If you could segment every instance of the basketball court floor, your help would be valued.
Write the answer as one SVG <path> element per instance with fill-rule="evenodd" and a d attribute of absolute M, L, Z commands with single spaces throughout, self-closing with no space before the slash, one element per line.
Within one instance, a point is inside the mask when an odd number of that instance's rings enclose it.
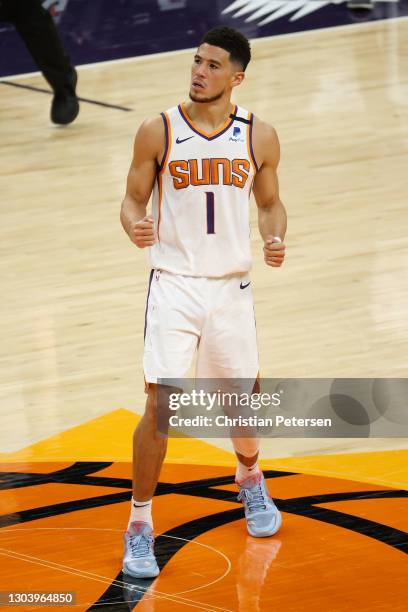
<path fill-rule="evenodd" d="M 172 438 L 153 507 L 160 575 L 156 580 L 128 582 L 121 573 L 123 531 L 127 523 L 131 493 L 131 440 L 145 403 L 142 366 L 144 309 L 149 271 L 145 255 L 130 244 L 118 221 L 135 131 L 142 120 L 186 98 L 192 51 L 176 51 L 79 66 L 79 94 L 83 100 L 78 120 L 64 130 L 50 125 L 48 118 L 50 96 L 40 74 L 8 76 L 0 87 L 1 141 L 1 337 L 0 524 L 1 592 L 75 592 L 75 610 L 187 611 L 287 612 L 406 611 L 408 532 L 408 446 L 406 438 L 341 438 L 276 439 L 263 442 L 261 456 L 270 491 L 285 518 L 281 530 L 269 539 L 248 537 L 234 482 L 234 458 L 229 440 Z M 407 207 L 408 127 L 408 20 L 403 17 L 253 40 L 253 60 L 244 83 L 233 99 L 277 127 L 282 149 L 280 177 L 282 199 L 288 208 L 287 260 L 280 270 L 265 267 L 252 203 L 253 282 L 262 377 L 405 378 L 408 374 L 408 222 Z"/>

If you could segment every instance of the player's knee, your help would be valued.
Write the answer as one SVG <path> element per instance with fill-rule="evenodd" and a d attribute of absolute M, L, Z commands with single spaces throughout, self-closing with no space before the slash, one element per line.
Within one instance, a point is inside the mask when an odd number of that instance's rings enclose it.
<path fill-rule="evenodd" d="M 173 393 L 179 394 L 181 390 L 173 386 L 156 384 L 149 384 L 147 402 L 146 400 L 145 417 L 148 419 L 167 421 L 172 413 L 170 406 L 171 404 L 170 399 Z"/>

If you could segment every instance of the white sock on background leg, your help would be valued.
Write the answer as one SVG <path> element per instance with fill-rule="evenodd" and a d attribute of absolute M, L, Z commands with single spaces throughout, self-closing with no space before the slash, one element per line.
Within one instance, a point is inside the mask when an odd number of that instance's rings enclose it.
<path fill-rule="evenodd" d="M 128 530 L 131 523 L 135 521 L 142 521 L 148 523 L 153 529 L 152 512 L 152 499 L 144 502 L 139 502 L 132 497 L 131 504 L 131 511 L 128 526 Z"/>

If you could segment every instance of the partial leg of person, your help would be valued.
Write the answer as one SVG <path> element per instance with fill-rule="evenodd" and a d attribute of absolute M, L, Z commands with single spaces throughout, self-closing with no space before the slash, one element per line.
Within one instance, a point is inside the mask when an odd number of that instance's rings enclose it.
<path fill-rule="evenodd" d="M 237 458 L 237 463 L 235 480 L 238 485 L 250 477 L 257 475 L 260 471 L 258 463 L 259 450 L 260 444 L 259 437 L 256 436 L 245 438 L 232 435 L 231 439 Z"/>
<path fill-rule="evenodd" d="M 151 512 L 151 501 L 155 491 L 166 452 L 167 446 L 167 436 L 158 432 L 157 388 L 156 384 L 150 384 L 144 414 L 135 430 L 133 438 L 133 501 L 129 522 L 145 520 L 153 527 Z"/>
<path fill-rule="evenodd" d="M 209 279 L 212 285 L 210 302 L 211 310 L 202 331 L 197 360 L 197 378 L 218 379 L 228 379 L 224 386 L 229 389 L 236 387 L 250 394 L 257 388 L 258 366 L 258 356 L 256 330 L 252 293 L 248 275 L 232 275 L 222 279 Z M 237 458 L 236 480 L 239 490 L 238 499 L 244 503 L 248 533 L 255 537 L 264 537 L 272 535 L 277 532 L 281 525 L 281 515 L 268 492 L 262 471 L 258 467 L 259 438 L 254 428 L 247 429 L 237 427 L 230 430 L 232 441 Z M 237 410 L 242 410 L 236 406 L 236 414 L 240 414 Z"/>
<path fill-rule="evenodd" d="M 51 16 L 43 7 L 40 0 L 31 0 L 27 2 L 23 0 L 2 0 L 2 2 L 10 5 L 8 12 L 9 18 L 14 24 L 36 63 L 54 92 L 51 108 L 51 120 L 57 124 L 69 124 L 76 118 L 79 112 L 79 102 L 76 95 L 77 73 L 62 45 L 57 29 Z"/>
<path fill-rule="evenodd" d="M 245 429 L 250 433 L 249 437 L 243 437 L 242 433 L 238 427 L 231 430 L 231 438 L 237 458 L 237 464 L 235 480 L 238 485 L 242 483 L 248 478 L 253 477 L 258 475 L 260 471 L 258 460 L 260 444 L 259 436 L 256 428 L 247 428 Z M 254 382 L 252 390 L 252 394 L 260 392 L 260 384 L 258 378 Z M 256 342 L 256 333 L 255 340 Z"/>
<path fill-rule="evenodd" d="M 258 464 L 258 458 L 260 442 L 257 436 L 246 438 L 233 435 L 232 441 L 236 455 L 238 460 L 235 479 L 239 490 L 239 494 L 238 499 L 243 502 L 245 509 L 245 514 L 247 521 L 247 529 L 250 535 L 257 537 L 265 537 L 273 535 L 279 530 L 282 521 L 281 514 L 269 494 L 263 474 Z"/>

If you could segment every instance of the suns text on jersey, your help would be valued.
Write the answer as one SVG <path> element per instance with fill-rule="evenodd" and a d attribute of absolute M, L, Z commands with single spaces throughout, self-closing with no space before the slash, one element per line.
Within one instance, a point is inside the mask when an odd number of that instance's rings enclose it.
<path fill-rule="evenodd" d="M 251 167 L 250 161 L 246 159 L 210 158 L 204 158 L 199 160 L 195 159 L 183 160 L 174 160 L 169 163 L 169 171 L 173 179 L 174 188 L 178 190 L 184 189 L 190 186 L 215 185 L 221 184 L 244 188 L 249 176 Z"/>

